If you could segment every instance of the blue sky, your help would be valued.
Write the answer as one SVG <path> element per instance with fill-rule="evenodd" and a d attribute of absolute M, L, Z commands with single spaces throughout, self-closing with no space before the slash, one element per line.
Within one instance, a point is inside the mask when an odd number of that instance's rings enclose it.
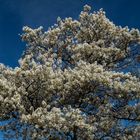
<path fill-rule="evenodd" d="M 134 27 L 140 29 L 140 0 L 0 0 L 0 63 L 3 63 L 12 67 L 18 66 L 18 60 L 21 56 L 22 52 L 25 48 L 25 44 L 20 40 L 19 33 L 22 33 L 22 28 L 25 24 L 33 28 L 35 28 L 39 26 L 42 26 L 47 30 L 49 26 L 54 25 L 52 24 L 56 23 L 56 19 L 59 15 L 62 18 L 68 17 L 72 17 L 77 20 L 79 14 L 82 9 L 82 7 L 86 4 L 90 5 L 93 9 L 98 10 L 99 8 L 103 8 L 106 12 L 107 15 L 111 21 L 118 25 L 124 26 L 128 25 L 130 27 Z"/>

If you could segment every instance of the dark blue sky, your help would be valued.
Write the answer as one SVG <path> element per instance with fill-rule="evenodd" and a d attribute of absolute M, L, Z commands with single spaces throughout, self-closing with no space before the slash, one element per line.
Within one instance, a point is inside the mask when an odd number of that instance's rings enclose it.
<path fill-rule="evenodd" d="M 18 60 L 21 56 L 22 52 L 25 48 L 25 44 L 21 42 L 20 38 L 17 34 L 22 33 L 22 28 L 25 24 L 33 28 L 35 28 L 39 26 L 43 26 L 47 31 L 47 28 L 55 23 L 56 23 L 56 19 L 59 15 L 62 18 L 68 17 L 72 17 L 75 19 L 77 19 L 80 12 L 85 4 L 86 4 L 90 5 L 93 9 L 98 10 L 99 8 L 103 8 L 106 12 L 108 18 L 116 24 L 119 25 L 124 26 L 128 25 L 130 27 L 134 27 L 140 29 L 140 0 L 0 0 L 0 62 L 13 67 L 18 66 Z"/>

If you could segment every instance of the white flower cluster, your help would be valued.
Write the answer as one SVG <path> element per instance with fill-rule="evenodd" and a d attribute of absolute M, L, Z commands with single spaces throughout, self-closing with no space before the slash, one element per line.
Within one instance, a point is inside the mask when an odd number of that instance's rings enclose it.
<path fill-rule="evenodd" d="M 76 61 L 82 60 L 88 62 L 92 63 L 96 61 L 103 65 L 104 64 L 108 66 L 112 66 L 116 64 L 114 63 L 117 59 L 117 61 L 126 57 L 126 55 L 125 51 L 120 50 L 122 49 L 111 47 L 113 46 L 109 47 L 106 47 L 108 48 L 97 46 L 99 45 L 98 41 L 95 45 L 95 42 L 91 44 L 86 43 L 80 44 L 79 43 L 76 47 L 72 48 L 74 49 L 72 50 L 73 54 L 72 58 Z"/>

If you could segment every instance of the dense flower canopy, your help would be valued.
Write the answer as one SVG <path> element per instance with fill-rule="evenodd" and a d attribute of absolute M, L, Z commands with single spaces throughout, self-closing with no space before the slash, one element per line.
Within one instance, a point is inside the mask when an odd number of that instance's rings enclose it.
<path fill-rule="evenodd" d="M 23 28 L 24 33 L 21 36 L 22 40 L 28 43 L 26 49 L 19 61 L 20 66 L 13 69 L 1 64 L 0 67 L 0 116 L 1 120 L 12 120 L 4 126 L 0 128 L 7 131 L 11 129 L 13 133 L 7 132 L 6 135 L 8 138 L 12 137 L 12 133 L 16 137 L 23 137 L 23 139 L 35 139 L 40 140 L 44 139 L 65 140 L 98 140 L 96 139 L 111 140 L 115 139 L 118 140 L 136 140 L 140 138 L 140 88 L 139 65 L 139 55 L 140 34 L 139 30 L 126 27 L 117 26 L 110 21 L 106 16 L 102 8 L 98 12 L 90 13 L 91 7 L 85 4 L 83 11 L 80 13 L 78 21 L 71 18 L 62 19 L 58 16 L 57 24 L 49 28 L 46 33 L 41 26 L 37 29 L 32 29 L 27 26 Z"/>

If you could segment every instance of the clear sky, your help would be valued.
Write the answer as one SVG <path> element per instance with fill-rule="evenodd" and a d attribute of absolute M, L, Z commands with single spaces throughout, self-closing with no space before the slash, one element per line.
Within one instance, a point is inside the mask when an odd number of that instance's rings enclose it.
<path fill-rule="evenodd" d="M 134 27 L 140 29 L 140 0 L 0 0 L 0 63 L 3 63 L 12 67 L 18 66 L 18 60 L 21 56 L 22 52 L 25 48 L 25 44 L 20 40 L 19 33 L 22 33 L 22 28 L 25 24 L 33 28 L 37 28 L 38 26 L 42 26 L 47 30 L 49 26 L 54 25 L 52 24 L 56 23 L 56 19 L 59 15 L 62 18 L 68 17 L 72 17 L 75 19 L 77 19 L 80 12 L 85 4 L 86 4 L 90 5 L 93 9 L 98 10 L 99 8 L 103 8 L 106 12 L 108 18 L 116 24 L 119 25 L 124 26 L 128 25 L 130 27 Z"/>

